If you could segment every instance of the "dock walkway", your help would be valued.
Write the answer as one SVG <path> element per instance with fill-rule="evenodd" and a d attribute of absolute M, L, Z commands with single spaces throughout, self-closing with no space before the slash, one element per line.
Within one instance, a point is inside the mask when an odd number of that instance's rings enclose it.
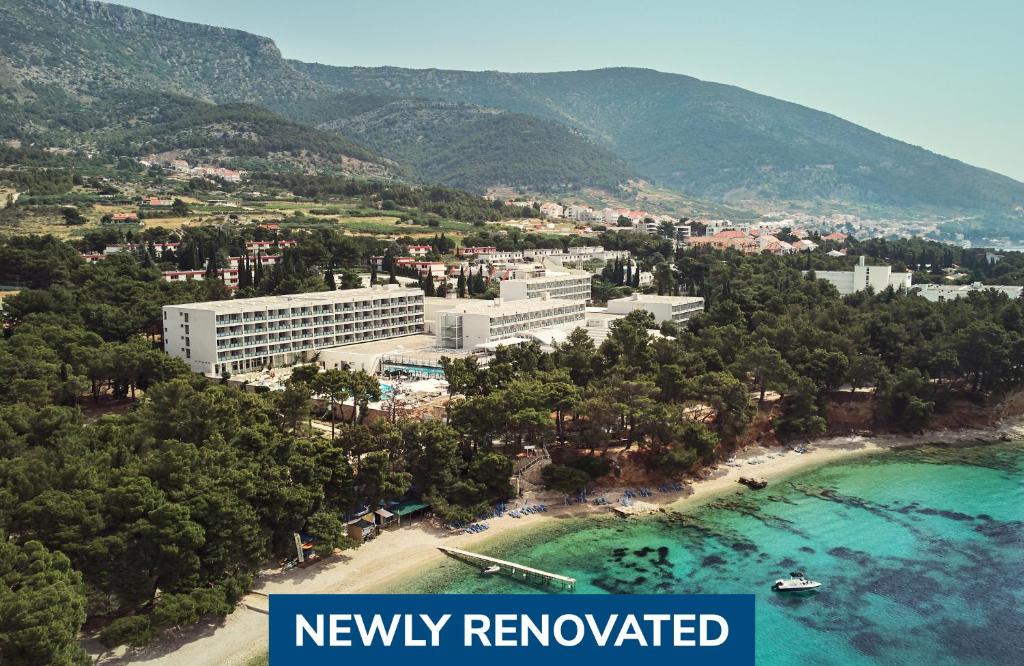
<path fill-rule="evenodd" d="M 544 571 L 530 567 L 459 549 L 445 546 L 438 546 L 439 550 L 449 555 L 487 563 L 501 567 L 514 577 L 519 576 L 526 578 L 532 577 L 547 582 L 552 582 L 560 584 L 570 591 L 575 590 L 576 579 Z"/>

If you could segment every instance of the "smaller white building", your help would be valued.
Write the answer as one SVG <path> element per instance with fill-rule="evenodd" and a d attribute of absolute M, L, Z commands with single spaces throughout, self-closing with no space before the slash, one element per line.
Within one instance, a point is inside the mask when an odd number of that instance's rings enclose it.
<path fill-rule="evenodd" d="M 569 326 L 585 326 L 585 302 L 559 299 L 550 299 L 545 297 L 507 302 L 499 298 L 492 301 L 460 299 L 451 303 L 451 307 L 444 307 L 436 313 L 437 345 L 444 349 L 473 349 L 488 343 L 520 337 L 527 332 L 545 328 Z"/>
<path fill-rule="evenodd" d="M 626 315 L 637 310 L 643 310 L 649 312 L 653 315 L 657 324 L 669 321 L 680 323 L 687 321 L 695 315 L 703 311 L 704 299 L 699 297 L 670 296 L 636 293 L 627 297 L 608 301 L 607 311 L 611 314 Z"/>
<path fill-rule="evenodd" d="M 516 277 L 500 282 L 500 295 L 502 300 L 509 301 L 537 298 L 541 298 L 546 295 L 553 299 L 565 299 L 585 302 L 590 300 L 591 294 L 592 279 L 589 273 L 582 271 L 571 271 L 561 272 L 545 271 L 544 275 L 525 278 Z"/>
<path fill-rule="evenodd" d="M 1020 286 L 992 285 L 986 285 L 978 282 L 967 285 L 955 285 L 923 284 L 917 285 L 913 288 L 919 295 L 930 301 L 935 302 L 959 298 L 973 292 L 982 292 L 990 290 L 1002 293 L 1012 299 L 1018 299 L 1024 291 L 1024 287 Z"/>
<path fill-rule="evenodd" d="M 876 292 L 880 292 L 888 288 L 909 290 L 912 285 L 912 272 L 893 272 L 891 266 L 867 266 L 865 260 L 865 256 L 861 256 L 858 263 L 852 271 L 816 271 L 814 276 L 818 279 L 823 279 L 833 284 L 842 296 L 862 291 L 870 287 Z"/>

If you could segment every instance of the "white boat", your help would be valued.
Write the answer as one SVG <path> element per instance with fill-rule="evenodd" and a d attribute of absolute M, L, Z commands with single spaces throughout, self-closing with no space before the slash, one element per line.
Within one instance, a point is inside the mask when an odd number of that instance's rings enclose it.
<path fill-rule="evenodd" d="M 482 570 L 482 574 L 488 575 L 495 574 L 500 572 L 500 566 L 496 565 L 491 566 L 486 568 Z"/>
<path fill-rule="evenodd" d="M 772 585 L 772 589 L 776 591 L 789 592 L 795 592 L 813 590 L 821 586 L 820 582 L 810 580 L 801 572 L 792 572 L 790 579 L 779 579 Z"/>

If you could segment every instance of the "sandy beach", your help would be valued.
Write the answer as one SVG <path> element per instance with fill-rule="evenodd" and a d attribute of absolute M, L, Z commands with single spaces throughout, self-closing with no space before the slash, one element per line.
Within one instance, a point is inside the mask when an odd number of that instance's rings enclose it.
<path fill-rule="evenodd" d="M 478 534 L 453 534 L 424 521 L 386 532 L 366 544 L 308 568 L 265 572 L 235 612 L 217 624 L 198 625 L 142 649 L 101 652 L 97 643 L 87 645 L 99 664 L 145 664 L 167 666 L 186 664 L 197 666 L 240 665 L 267 651 L 267 595 L 294 593 L 358 593 L 387 591 L 446 557 L 436 547 L 447 545 L 471 550 L 496 537 L 514 537 L 515 532 L 534 529 L 549 521 L 590 514 L 607 514 L 622 495 L 622 489 L 606 489 L 603 493 L 613 505 L 604 506 L 582 505 L 564 506 L 560 495 L 542 493 L 525 498 L 528 503 L 546 502 L 551 511 L 518 519 L 507 516 L 486 521 L 491 529 Z M 1009 419 L 996 427 L 960 430 L 930 431 L 916 435 L 873 435 L 826 438 L 812 442 L 805 454 L 755 448 L 737 454 L 736 467 L 721 465 L 709 471 L 709 478 L 694 481 L 681 493 L 656 493 L 643 501 L 681 510 L 726 492 L 743 490 L 736 480 L 741 476 L 758 476 L 771 482 L 818 466 L 892 448 L 932 443 L 947 444 L 1024 438 L 1024 418 Z M 749 464 L 752 459 L 762 459 L 762 464 Z M 525 502 L 509 503 L 512 509 Z"/>

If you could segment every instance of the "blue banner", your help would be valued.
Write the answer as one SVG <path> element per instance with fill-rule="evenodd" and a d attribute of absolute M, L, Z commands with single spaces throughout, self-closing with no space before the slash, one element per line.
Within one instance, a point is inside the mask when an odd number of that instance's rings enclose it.
<path fill-rule="evenodd" d="M 542 666 L 553 664 L 583 663 L 589 666 L 681 664 L 724 666 L 754 664 L 754 599 L 752 595 L 270 595 L 270 666 L 311 666 L 345 664 L 365 666 L 415 666 L 477 664 L 481 666 Z"/>

